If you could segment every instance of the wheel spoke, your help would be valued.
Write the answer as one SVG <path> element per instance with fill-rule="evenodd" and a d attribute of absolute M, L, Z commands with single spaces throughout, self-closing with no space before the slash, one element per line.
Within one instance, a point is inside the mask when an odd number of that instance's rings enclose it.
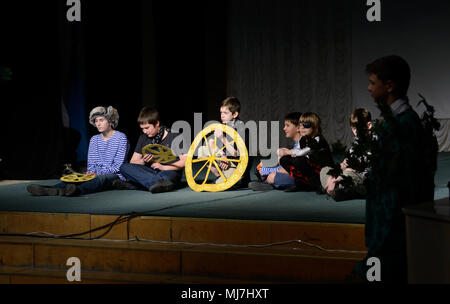
<path fill-rule="evenodd" d="M 226 144 L 227 145 L 223 144 L 225 145 L 219 150 L 218 151 L 218 152 L 223 151 L 226 147 L 228 145 L 232 145 L 236 142 L 234 140 L 232 141 L 231 142 Z"/>
<path fill-rule="evenodd" d="M 202 184 L 203 185 L 207 182 L 209 175 L 209 174 L 211 170 L 212 162 L 210 162 L 208 168 L 205 179 Z"/>
<path fill-rule="evenodd" d="M 220 175 L 225 182 L 227 181 L 227 178 L 226 178 L 221 170 L 215 161 L 213 161 L 214 164 Z"/>
<path fill-rule="evenodd" d="M 239 163 L 242 161 L 238 159 L 234 159 L 220 158 L 214 158 L 214 160 L 218 160 L 223 161 L 234 162 Z"/>
<path fill-rule="evenodd" d="M 207 147 L 209 154 L 210 157 L 212 154 L 211 149 L 210 151 L 209 143 L 206 137 L 204 137 L 206 136 L 202 134 L 202 136 L 205 141 L 205 143 Z"/>
<path fill-rule="evenodd" d="M 204 168 L 209 162 L 205 162 L 205 163 L 193 178 L 195 181 L 195 179 Z"/>

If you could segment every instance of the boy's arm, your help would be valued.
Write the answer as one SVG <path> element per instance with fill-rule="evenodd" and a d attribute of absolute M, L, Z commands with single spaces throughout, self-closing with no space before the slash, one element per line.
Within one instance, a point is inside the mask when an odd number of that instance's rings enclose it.
<path fill-rule="evenodd" d="M 144 162 L 142 154 L 135 152 L 134 152 L 130 161 L 131 164 L 134 164 L 145 165 L 145 160 Z"/>
<path fill-rule="evenodd" d="M 180 158 L 178 161 L 173 163 L 169 165 L 163 165 L 159 163 L 153 163 L 151 167 L 154 169 L 157 169 L 163 171 L 177 171 L 181 170 L 185 167 L 186 155 L 182 154 L 179 158 Z"/>
<path fill-rule="evenodd" d="M 234 146 L 230 145 L 227 139 L 226 134 L 219 129 L 216 129 L 214 133 L 215 137 L 221 140 L 222 144 L 226 146 L 226 150 L 233 156 L 237 156 L 237 151 L 232 147 Z"/>

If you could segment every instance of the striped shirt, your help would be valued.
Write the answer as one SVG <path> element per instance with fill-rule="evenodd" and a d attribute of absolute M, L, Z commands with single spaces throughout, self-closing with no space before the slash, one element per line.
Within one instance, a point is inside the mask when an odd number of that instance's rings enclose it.
<path fill-rule="evenodd" d="M 98 134 L 91 138 L 89 146 L 87 170 L 89 172 L 94 172 L 98 175 L 118 174 L 121 179 L 125 179 L 119 173 L 120 167 L 126 159 L 129 148 L 129 144 L 126 135 L 119 131 L 115 131 L 113 135 L 107 140 L 103 140 L 102 135 Z"/>

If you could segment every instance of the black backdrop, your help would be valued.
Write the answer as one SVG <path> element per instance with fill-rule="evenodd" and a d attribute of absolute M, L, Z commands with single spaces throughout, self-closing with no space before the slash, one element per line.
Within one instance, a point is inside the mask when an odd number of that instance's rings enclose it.
<path fill-rule="evenodd" d="M 48 0 L 42 1 L 0 2 L 0 66 L 10 67 L 14 73 L 11 81 L 1 81 L 0 86 L 2 144 L 0 154 L 0 179 L 35 179 L 58 177 L 63 161 L 62 153 L 64 142 L 61 115 L 61 97 L 66 98 L 72 81 L 67 72 L 75 65 L 81 70 L 85 95 L 85 119 L 93 107 L 99 105 L 112 105 L 118 108 L 120 116 L 119 129 L 127 134 L 133 148 L 140 131 L 135 121 L 141 107 L 148 102 L 142 100 L 142 36 L 147 34 L 142 25 L 141 1 L 82 1 L 82 25 L 67 22 L 65 1 Z M 193 2 L 152 1 L 154 35 L 154 53 L 145 56 L 154 56 L 156 64 L 156 104 L 168 126 L 175 120 L 193 121 L 193 112 L 215 113 L 218 103 L 225 97 L 226 79 L 226 46 L 226 1 L 197 1 Z M 93 127 L 88 126 L 88 138 L 97 132 Z M 205 120 L 219 118 L 204 116 Z"/>

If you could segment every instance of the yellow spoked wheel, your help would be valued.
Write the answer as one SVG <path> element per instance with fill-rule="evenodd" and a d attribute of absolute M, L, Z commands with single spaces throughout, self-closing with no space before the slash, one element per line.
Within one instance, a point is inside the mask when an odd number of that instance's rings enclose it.
<path fill-rule="evenodd" d="M 225 125 L 216 123 L 210 125 L 204 129 L 197 135 L 192 143 L 186 158 L 185 167 L 185 173 L 188 184 L 191 189 L 197 192 L 207 191 L 208 192 L 217 192 L 227 190 L 238 182 L 245 172 L 248 162 L 248 152 L 244 142 L 235 129 Z M 219 148 L 219 141 L 216 136 L 210 141 L 206 140 L 208 135 L 215 132 L 217 130 L 221 130 L 228 140 L 228 144 Z M 223 171 L 219 166 L 221 161 L 231 163 L 235 169 L 231 176 L 226 177 Z M 211 173 L 211 168 L 215 168 L 222 179 L 221 183 L 208 183 L 208 179 Z M 237 150 L 237 157 L 233 158 L 227 157 L 225 151 L 229 145 Z M 205 142 L 206 154 L 195 158 L 194 154 L 198 148 L 203 146 L 201 142 Z M 200 174 L 206 170 L 206 175 L 202 180 L 197 183 Z M 196 168 L 194 173 L 193 164 L 200 164 L 200 169 Z"/>
<path fill-rule="evenodd" d="M 72 183 L 79 183 L 89 181 L 95 178 L 96 177 L 92 175 L 80 174 L 69 174 L 71 175 L 66 175 L 60 178 L 61 181 Z"/>
<path fill-rule="evenodd" d="M 176 156 L 171 149 L 165 146 L 157 144 L 151 144 L 144 146 L 142 149 L 142 155 L 151 154 L 153 155 L 153 161 L 156 162 L 160 163 L 165 164 L 172 162 L 176 160 Z"/>

